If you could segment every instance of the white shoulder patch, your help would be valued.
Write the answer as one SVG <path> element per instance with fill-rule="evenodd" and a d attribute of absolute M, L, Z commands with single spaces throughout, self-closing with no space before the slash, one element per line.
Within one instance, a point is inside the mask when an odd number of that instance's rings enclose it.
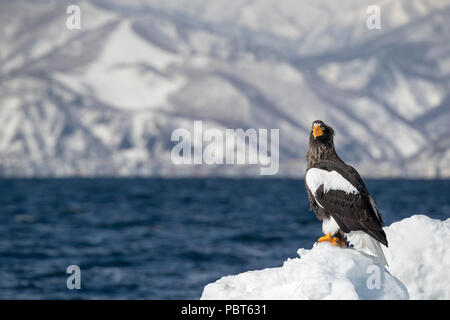
<path fill-rule="evenodd" d="M 314 195 L 319 187 L 323 184 L 324 194 L 330 190 L 338 190 L 346 192 L 348 194 L 358 194 L 358 191 L 352 184 L 336 171 L 327 171 L 322 169 L 312 168 L 307 171 L 305 179 L 308 187 Z"/>

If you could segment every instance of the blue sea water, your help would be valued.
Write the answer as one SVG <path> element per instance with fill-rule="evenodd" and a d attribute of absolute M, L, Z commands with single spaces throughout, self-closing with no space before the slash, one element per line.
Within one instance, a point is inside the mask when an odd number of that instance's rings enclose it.
<path fill-rule="evenodd" d="M 303 181 L 291 179 L 6 179 L 0 180 L 0 299 L 199 299 L 205 285 L 223 276 L 256 269 L 279 266 L 289 257 L 296 257 L 296 250 L 301 247 L 310 248 L 321 233 L 321 225 L 309 209 Z M 422 213 L 434 218 L 445 219 L 450 217 L 450 180 L 368 180 L 367 185 L 379 205 L 387 225 L 414 214 Z M 68 290 L 66 283 L 68 276 L 65 269 L 70 265 L 78 265 L 81 270 L 81 290 Z"/>

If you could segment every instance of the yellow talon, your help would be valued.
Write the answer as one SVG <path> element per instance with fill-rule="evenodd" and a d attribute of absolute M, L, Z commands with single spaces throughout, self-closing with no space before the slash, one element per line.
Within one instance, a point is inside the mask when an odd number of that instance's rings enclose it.
<path fill-rule="evenodd" d="M 328 233 L 328 234 L 322 237 L 317 240 L 320 244 L 320 242 L 326 242 L 324 241 L 331 242 L 332 242 L 332 238 L 333 239 L 330 233 Z"/>
<path fill-rule="evenodd" d="M 346 243 L 338 238 L 336 237 L 332 239 L 332 244 L 335 246 L 343 247 L 346 246 Z"/>
<path fill-rule="evenodd" d="M 338 238 L 336 237 L 332 237 L 330 233 L 328 233 L 328 234 L 322 237 L 317 240 L 319 243 L 327 241 L 327 242 L 331 242 L 332 245 L 342 247 L 346 245 L 346 243 Z"/>

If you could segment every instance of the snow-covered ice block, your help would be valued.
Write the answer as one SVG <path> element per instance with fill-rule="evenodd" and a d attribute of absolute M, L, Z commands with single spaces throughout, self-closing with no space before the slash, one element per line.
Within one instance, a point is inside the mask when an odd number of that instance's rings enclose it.
<path fill-rule="evenodd" d="M 234 276 L 226 276 L 204 288 L 202 299 L 408 299 L 408 293 L 406 287 L 398 280 L 389 273 L 385 269 L 376 259 L 352 249 L 345 249 L 334 247 L 327 243 L 315 244 L 311 250 L 299 249 L 298 252 L 301 258 L 289 259 L 285 261 L 282 267 L 247 272 Z M 379 277 L 379 286 L 375 282 L 374 277 Z"/>
<path fill-rule="evenodd" d="M 387 270 L 376 258 L 349 248 L 336 248 L 327 243 L 315 244 L 312 249 L 298 249 L 299 258 L 289 259 L 280 267 L 246 272 L 233 276 L 226 276 L 205 287 L 201 299 L 403 299 L 414 298 L 449 299 L 449 273 L 450 253 L 448 241 L 450 237 L 450 219 L 443 221 L 432 219 L 422 215 L 417 215 L 393 224 L 385 229 L 389 243 L 389 248 L 384 250 L 389 266 Z"/>
<path fill-rule="evenodd" d="M 389 243 L 389 249 L 382 247 L 389 265 L 388 271 L 397 278 L 408 288 L 409 294 L 411 299 L 450 299 L 450 218 L 443 221 L 432 219 L 424 215 L 416 215 L 394 223 L 385 229 Z"/>

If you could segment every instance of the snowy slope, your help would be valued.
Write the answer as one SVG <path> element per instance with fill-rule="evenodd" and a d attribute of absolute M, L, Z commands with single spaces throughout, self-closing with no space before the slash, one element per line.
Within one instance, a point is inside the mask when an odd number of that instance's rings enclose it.
<path fill-rule="evenodd" d="M 318 244 L 311 250 L 300 249 L 298 253 L 302 258 L 288 259 L 280 268 L 270 268 L 258 271 L 251 271 L 234 276 L 224 277 L 214 283 L 207 285 L 204 289 L 201 299 L 282 299 L 286 300 L 297 299 L 408 299 L 408 291 L 402 283 L 388 272 L 379 264 L 354 250 L 333 248 L 330 244 Z M 380 275 L 380 288 L 369 289 L 367 282 L 372 274 L 373 268 L 377 268 Z"/>
<path fill-rule="evenodd" d="M 415 215 L 385 228 L 389 243 L 389 248 L 384 250 L 389 264 L 387 271 L 377 259 L 354 250 L 334 247 L 327 243 L 315 244 L 312 249 L 298 249 L 299 258 L 289 259 L 281 267 L 247 272 L 233 276 L 226 276 L 205 286 L 201 299 L 409 299 L 450 299 L 450 246 L 448 242 L 450 235 L 450 219 L 443 221 L 432 219 L 422 215 Z"/>
<path fill-rule="evenodd" d="M 401 282 L 407 286 L 411 299 L 450 299 L 450 245 L 448 241 L 450 238 L 450 218 L 444 221 L 429 218 L 424 215 L 414 215 L 414 216 L 392 224 L 391 226 L 385 229 L 390 245 L 389 250 L 385 251 L 388 262 L 390 266 L 389 271 L 398 278 Z"/>
<path fill-rule="evenodd" d="M 321 119 L 335 127 L 337 148 L 342 157 L 354 165 L 364 174 L 375 176 L 400 175 L 433 177 L 450 175 L 450 109 L 448 93 L 450 82 L 450 1 L 346 1 L 345 5 L 329 0 L 319 2 L 297 1 L 227 1 L 122 1 L 104 0 L 78 1 L 82 15 L 82 30 L 68 30 L 65 26 L 67 1 L 3 1 L 0 5 L 0 86 L 0 172 L 4 175 L 128 175 L 227 174 L 258 173 L 253 167 L 173 166 L 170 161 L 171 133 L 175 128 L 192 126 L 192 120 L 203 120 L 208 127 L 225 128 L 280 128 L 280 174 L 302 176 L 309 128 L 312 120 Z M 382 30 L 366 29 L 367 6 L 376 4 L 381 8 Z"/>

